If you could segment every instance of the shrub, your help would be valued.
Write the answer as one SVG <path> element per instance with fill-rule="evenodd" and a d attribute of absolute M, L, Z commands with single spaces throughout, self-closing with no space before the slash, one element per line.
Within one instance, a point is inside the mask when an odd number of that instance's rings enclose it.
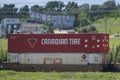
<path fill-rule="evenodd" d="M 0 48 L 0 61 L 2 62 L 7 61 L 7 50 L 3 48 Z"/>

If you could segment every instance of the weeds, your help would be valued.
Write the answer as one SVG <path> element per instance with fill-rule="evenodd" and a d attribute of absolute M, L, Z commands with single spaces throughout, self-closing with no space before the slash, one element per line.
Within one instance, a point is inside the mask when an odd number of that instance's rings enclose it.
<path fill-rule="evenodd" d="M 0 61 L 2 62 L 7 61 L 7 49 L 1 48 L 0 49 Z"/>

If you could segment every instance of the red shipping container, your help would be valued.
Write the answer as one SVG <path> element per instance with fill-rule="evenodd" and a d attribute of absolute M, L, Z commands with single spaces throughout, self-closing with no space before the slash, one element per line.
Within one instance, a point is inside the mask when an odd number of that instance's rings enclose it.
<path fill-rule="evenodd" d="M 58 52 L 69 53 L 83 53 L 81 52 L 88 53 L 105 53 L 109 52 L 109 35 L 107 34 L 11 34 L 9 35 L 8 44 L 8 52 L 13 53 L 24 53 L 22 52 L 31 53 L 40 53 L 44 52 L 45 53 L 49 53 L 53 52 L 54 53 Z M 101 42 L 104 40 L 105 37 L 105 42 Z M 103 44 L 107 45 L 108 46 L 103 46 Z"/>
<path fill-rule="evenodd" d="M 96 52 L 101 53 L 105 53 L 109 52 L 109 35 L 107 34 L 89 34 L 89 41 L 90 39 L 89 44 L 89 51 L 91 52 L 95 52 L 98 53 Z M 108 46 L 103 46 L 103 44 L 107 45 Z M 105 42 L 103 42 L 104 40 Z M 106 42 L 106 41 L 107 41 L 108 42 Z"/>

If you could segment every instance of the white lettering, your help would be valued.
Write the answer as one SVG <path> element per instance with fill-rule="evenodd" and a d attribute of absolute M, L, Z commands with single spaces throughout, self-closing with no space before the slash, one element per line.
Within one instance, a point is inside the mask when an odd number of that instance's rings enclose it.
<path fill-rule="evenodd" d="M 68 43 L 68 39 L 42 39 L 41 42 L 42 45 L 67 45 Z"/>
<path fill-rule="evenodd" d="M 67 44 L 72 45 L 80 45 L 80 38 L 72 38 L 68 39 L 64 38 L 59 39 L 57 38 L 54 38 L 50 39 L 41 39 L 41 44 L 44 45 L 69 45 Z"/>
<path fill-rule="evenodd" d="M 80 45 L 80 38 L 76 39 L 78 38 L 73 39 L 71 38 L 69 39 L 70 45 Z"/>

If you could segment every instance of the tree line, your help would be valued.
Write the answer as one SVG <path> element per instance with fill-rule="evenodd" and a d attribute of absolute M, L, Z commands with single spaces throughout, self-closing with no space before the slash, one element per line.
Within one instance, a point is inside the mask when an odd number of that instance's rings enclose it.
<path fill-rule="evenodd" d="M 61 14 L 68 15 L 66 14 L 73 15 L 76 17 L 75 26 L 84 26 L 88 25 L 97 20 L 101 18 L 110 17 L 116 17 L 114 18 L 120 17 L 120 4 L 118 4 L 114 1 L 116 0 L 109 0 L 100 5 L 98 4 L 94 4 L 90 5 L 87 3 L 85 3 L 81 5 L 79 5 L 75 2 L 72 1 L 68 2 L 65 6 L 64 2 L 60 1 L 49 1 L 45 6 L 35 5 L 34 5 L 29 8 L 29 5 L 26 5 L 22 7 L 19 9 L 14 5 L 16 4 L 4 4 L 4 6 L 0 8 L 0 20 L 4 18 L 10 18 L 8 17 L 12 18 L 10 17 L 20 18 L 22 20 L 26 20 L 30 19 L 30 12 L 37 11 L 35 12 L 48 13 L 57 14 Z"/>

